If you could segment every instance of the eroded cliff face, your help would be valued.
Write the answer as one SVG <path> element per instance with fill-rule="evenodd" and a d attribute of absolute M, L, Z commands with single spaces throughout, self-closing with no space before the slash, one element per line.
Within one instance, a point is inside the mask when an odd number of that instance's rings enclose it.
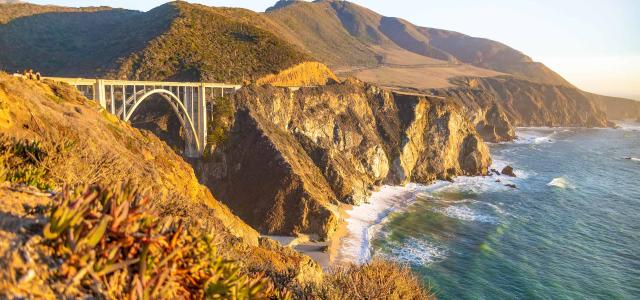
<path fill-rule="evenodd" d="M 324 238 L 331 235 L 337 223 L 337 204 L 342 203 L 357 204 L 365 202 L 371 191 L 381 184 L 404 184 L 410 181 L 428 183 L 436 179 L 449 179 L 458 175 L 485 175 L 491 162 L 487 148 L 459 105 L 451 101 L 419 95 L 393 93 L 355 80 L 350 80 L 344 83 L 296 90 L 253 86 L 241 89 L 234 97 L 235 112 L 226 141 L 217 146 L 212 156 L 195 164 L 202 181 L 240 217 L 263 233 L 278 234 L 312 233 Z"/>
<path fill-rule="evenodd" d="M 455 81 L 460 87 L 484 91 L 493 95 L 508 117 L 509 121 L 515 126 L 564 126 L 587 127 L 608 127 L 612 125 L 607 119 L 605 114 L 592 99 L 586 97 L 582 91 L 571 87 L 541 84 L 506 76 L 488 78 L 461 78 Z"/>
<path fill-rule="evenodd" d="M 512 122 L 508 117 L 501 103 L 497 101 L 495 95 L 490 92 L 476 88 L 478 86 L 473 86 L 469 88 L 465 87 L 458 88 L 438 89 L 432 89 L 428 92 L 432 94 L 450 99 L 460 104 L 470 122 L 475 125 L 477 130 L 486 142 L 495 142 L 493 143 L 510 141 L 516 138 L 516 134 Z"/>
<path fill-rule="evenodd" d="M 435 96 L 444 97 L 460 104 L 463 108 L 468 119 L 475 125 L 477 130 L 484 139 L 489 142 L 501 142 L 510 141 L 516 138 L 514 126 L 548 126 L 553 127 L 560 126 L 583 127 L 610 127 L 614 125 L 609 122 L 605 113 L 593 98 L 581 91 L 572 87 L 541 84 L 519 79 L 509 76 L 502 76 L 489 78 L 461 77 L 451 80 L 457 87 L 442 89 L 430 89 L 425 92 Z"/>

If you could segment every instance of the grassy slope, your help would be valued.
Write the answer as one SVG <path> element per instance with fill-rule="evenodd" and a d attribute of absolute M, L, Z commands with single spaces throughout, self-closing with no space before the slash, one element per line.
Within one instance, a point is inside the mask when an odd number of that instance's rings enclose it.
<path fill-rule="evenodd" d="M 468 36 L 460 33 L 445 30 L 421 27 L 417 27 L 417 30 L 427 37 L 432 45 L 453 55 L 462 62 L 514 75 L 528 80 L 546 84 L 572 86 L 572 85 L 559 75 L 541 63 L 535 62 L 529 57 L 519 51 L 501 43 L 487 39 Z"/>
<path fill-rule="evenodd" d="M 520 52 L 500 43 L 491 40 L 475 38 L 453 32 L 420 27 L 398 18 L 385 17 L 361 6 L 345 1 L 322 0 L 311 3 L 297 2 L 267 12 L 268 17 L 295 32 L 301 32 L 303 43 L 319 60 L 341 68 L 376 65 L 383 63 L 394 72 L 376 71 L 375 77 L 368 74 L 368 78 L 383 80 L 394 77 L 401 73 L 424 73 L 425 67 L 399 71 L 397 66 L 388 65 L 421 65 L 454 63 L 448 70 L 456 71 L 455 63 L 467 63 L 477 67 L 515 75 L 534 81 L 552 84 L 570 85 L 564 79 L 543 65 L 535 62 Z M 478 69 L 468 68 L 462 72 L 470 75 L 487 76 L 497 75 Z M 446 78 L 450 76 L 446 70 L 441 70 L 437 76 Z"/>
<path fill-rule="evenodd" d="M 257 80 L 257 84 L 261 85 L 268 84 L 275 86 L 291 87 L 302 86 L 313 86 L 324 85 L 330 82 L 337 82 L 338 80 L 334 73 L 325 65 L 317 62 L 305 62 L 282 71 L 276 74 L 271 74 Z"/>
<path fill-rule="evenodd" d="M 284 38 L 294 35 L 297 39 L 287 39 L 293 43 L 298 44 L 320 61 L 329 64 L 341 77 L 354 76 L 386 86 L 436 87 L 448 86 L 448 79 L 465 73 L 481 77 L 501 75 L 501 73 L 472 66 L 459 65 L 454 57 L 430 46 L 416 29 L 408 28 L 406 22 L 395 18 L 387 18 L 367 9 L 348 2 L 330 1 L 318 1 L 313 3 L 303 2 L 296 2 L 277 9 L 271 9 L 264 16 L 281 25 L 273 29 Z"/>
<path fill-rule="evenodd" d="M 176 7 L 179 12 L 168 31 L 149 43 L 145 49 L 128 57 L 118 70 L 117 77 L 162 80 L 166 79 L 240 82 L 250 80 L 285 69 L 308 59 L 308 57 L 293 46 L 269 32 L 228 16 L 216 9 L 200 5 L 192 5 L 179 2 L 168 4 Z"/>
<path fill-rule="evenodd" d="M 268 31 L 249 24 L 246 20 L 260 18 L 258 14 L 244 10 L 220 9 L 180 2 L 171 2 L 145 13 L 118 9 L 78 9 L 18 4 L 5 6 L 9 9 L 2 11 L 5 20 L 12 20 L 0 27 L 0 68 L 11 72 L 28 68 L 32 68 L 47 75 L 92 77 L 99 76 L 154 80 L 193 80 L 239 82 L 256 79 L 265 75 L 277 72 L 309 59 L 306 54 Z"/>
<path fill-rule="evenodd" d="M 5 24 L 12 20 L 22 17 L 30 16 L 38 14 L 57 12 L 91 12 L 103 10 L 108 10 L 111 8 L 105 7 L 96 7 L 76 8 L 47 5 L 38 5 L 27 3 L 13 3 L 9 0 L 4 3 L 0 0 L 0 24 Z"/>
<path fill-rule="evenodd" d="M 167 29 L 176 12 L 171 6 L 163 6 L 146 13 L 119 9 L 87 10 L 64 9 L 59 12 L 41 13 L 28 17 L 18 18 L 0 27 L 0 68 L 11 72 L 28 68 L 32 68 L 48 75 L 78 77 L 90 77 L 103 76 L 108 70 L 117 66 L 120 58 L 143 48 L 146 43 Z M 47 8 L 43 6 L 27 6 L 43 10 Z"/>
<path fill-rule="evenodd" d="M 92 101 L 87 100 L 71 87 L 51 82 L 43 83 L 21 79 L 0 73 L 0 134 L 5 137 L 40 141 L 45 149 L 57 149 L 59 145 L 65 145 L 65 151 L 54 150 L 42 166 L 47 172 L 45 178 L 52 186 L 60 188 L 65 185 L 77 186 L 96 183 L 111 184 L 132 180 L 152 190 L 154 198 L 159 199 L 169 196 L 169 200 L 155 203 L 170 213 L 178 214 L 193 220 L 199 219 L 244 238 L 250 244 L 257 244 L 257 233 L 231 213 L 229 209 L 214 198 L 206 187 L 199 184 L 191 167 L 154 135 L 136 129 L 107 113 Z"/>

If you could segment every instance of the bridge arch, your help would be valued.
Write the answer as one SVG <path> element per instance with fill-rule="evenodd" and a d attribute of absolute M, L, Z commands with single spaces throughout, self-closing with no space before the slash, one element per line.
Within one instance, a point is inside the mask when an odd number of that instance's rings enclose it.
<path fill-rule="evenodd" d="M 168 102 L 178 117 L 182 127 L 191 132 L 190 138 L 191 137 L 197 151 L 202 152 L 202 144 L 198 137 L 198 133 L 196 130 L 195 124 L 189 114 L 187 109 L 177 95 L 170 91 L 165 89 L 154 89 L 144 93 L 142 96 L 134 100 L 134 105 L 126 109 L 126 115 L 123 116 L 123 120 L 129 121 L 139 106 L 143 102 L 153 95 L 159 95 Z"/>

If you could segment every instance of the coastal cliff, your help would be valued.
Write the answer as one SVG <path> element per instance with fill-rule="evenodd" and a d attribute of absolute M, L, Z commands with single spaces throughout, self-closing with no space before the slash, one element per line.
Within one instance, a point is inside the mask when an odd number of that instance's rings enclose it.
<path fill-rule="evenodd" d="M 201 181 L 211 188 L 216 196 L 231 208 L 237 215 L 263 233 L 280 234 L 310 233 L 325 238 L 331 235 L 337 225 L 337 205 L 341 203 L 356 204 L 365 202 L 371 191 L 381 184 L 428 183 L 438 179 L 448 180 L 457 175 L 481 175 L 486 173 L 491 161 L 488 150 L 472 124 L 468 122 L 461 107 L 452 101 L 415 94 L 394 93 L 356 80 L 348 80 L 343 83 L 317 87 L 302 88 L 296 91 L 268 86 L 252 86 L 241 89 L 234 97 L 234 112 L 226 130 L 228 136 L 215 149 L 210 157 L 195 163 Z"/>
<path fill-rule="evenodd" d="M 461 88 L 435 89 L 428 90 L 429 94 L 447 98 L 458 103 L 463 107 L 466 116 L 471 123 L 475 125 L 477 130 L 486 142 L 495 142 L 493 143 L 510 141 L 516 138 L 514 127 L 512 122 L 507 115 L 501 103 L 497 101 L 496 96 L 492 93 L 484 90 L 478 89 L 459 87 Z"/>
<path fill-rule="evenodd" d="M 607 115 L 598 101 L 581 91 L 572 87 L 536 83 L 507 76 L 486 78 L 461 77 L 450 80 L 456 87 L 424 90 L 425 92 L 435 96 L 447 98 L 460 104 L 471 123 L 475 124 L 477 130 L 486 142 L 501 142 L 510 141 L 516 138 L 514 127 L 521 126 L 543 126 L 554 127 L 558 126 L 581 127 L 610 127 L 614 125 L 608 119 L 612 114 Z"/>
<path fill-rule="evenodd" d="M 491 94 L 500 105 L 511 123 L 515 126 L 545 126 L 598 127 L 612 127 L 605 114 L 595 102 L 578 89 L 571 87 L 537 83 L 508 76 L 501 76 L 488 78 L 480 78 L 462 77 L 452 81 L 461 88 L 469 90 L 480 90 Z"/>

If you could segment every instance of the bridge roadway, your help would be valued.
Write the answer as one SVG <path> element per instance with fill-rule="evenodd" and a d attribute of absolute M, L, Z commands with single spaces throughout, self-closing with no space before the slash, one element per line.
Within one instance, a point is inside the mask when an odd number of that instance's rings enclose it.
<path fill-rule="evenodd" d="M 177 116 L 182 126 L 187 133 L 186 138 L 185 154 L 190 157 L 200 157 L 204 151 L 207 141 L 207 128 L 209 115 L 207 111 L 215 105 L 215 99 L 233 93 L 239 89 L 240 85 L 216 83 L 188 82 L 136 81 L 53 77 L 44 77 L 42 78 L 66 83 L 75 87 L 88 98 L 96 101 L 104 108 L 124 121 L 129 121 L 140 104 L 156 95 L 168 102 Z"/>

